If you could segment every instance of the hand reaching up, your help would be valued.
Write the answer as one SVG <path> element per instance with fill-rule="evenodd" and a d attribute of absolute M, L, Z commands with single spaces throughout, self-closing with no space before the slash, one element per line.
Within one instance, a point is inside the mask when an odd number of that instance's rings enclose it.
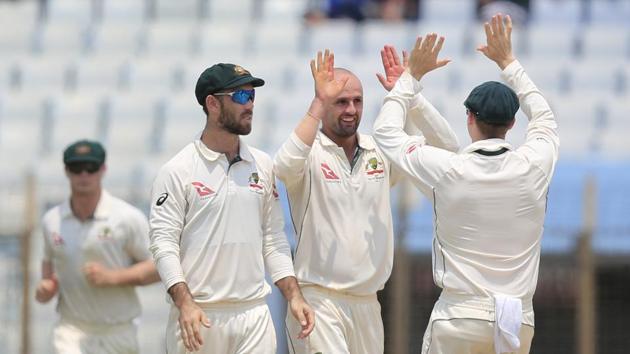
<path fill-rule="evenodd" d="M 487 57 L 496 63 L 502 70 L 513 61 L 515 60 L 512 51 L 511 35 L 512 29 L 512 22 L 510 16 L 505 16 L 505 18 L 500 14 L 493 16 L 490 23 L 486 22 L 484 25 L 487 41 L 486 45 L 481 45 L 476 49 L 481 52 Z"/>
<path fill-rule="evenodd" d="M 347 77 L 340 81 L 334 79 L 334 54 L 327 49 L 326 49 L 323 56 L 321 51 L 318 51 L 316 60 L 311 60 L 310 64 L 311 70 L 315 83 L 315 97 L 325 103 L 329 103 L 340 94 L 349 78 Z"/>
<path fill-rule="evenodd" d="M 376 74 L 379 81 L 387 91 L 391 91 L 399 77 L 401 76 L 404 71 L 408 66 L 409 56 L 407 51 L 403 51 L 403 61 L 401 63 L 395 47 L 386 44 L 381 51 L 381 57 L 385 76 L 379 73 Z"/>
<path fill-rule="evenodd" d="M 448 59 L 438 59 L 439 52 L 441 51 L 444 41 L 444 37 L 438 37 L 436 33 L 426 34 L 424 40 L 420 35 L 417 39 L 409 60 L 409 70 L 411 74 L 416 80 L 420 80 L 425 74 L 436 69 L 444 66 L 451 61 Z"/>

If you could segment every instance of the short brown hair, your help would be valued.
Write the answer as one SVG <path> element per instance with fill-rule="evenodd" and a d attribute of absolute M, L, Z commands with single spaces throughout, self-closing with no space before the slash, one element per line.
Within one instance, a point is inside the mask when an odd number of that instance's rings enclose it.
<path fill-rule="evenodd" d="M 507 133 L 514 118 L 510 121 L 504 124 L 498 123 L 493 123 L 487 122 L 481 119 L 478 119 L 475 115 L 475 120 L 478 128 L 480 132 L 486 139 L 495 138 L 499 138 L 504 139 Z"/>

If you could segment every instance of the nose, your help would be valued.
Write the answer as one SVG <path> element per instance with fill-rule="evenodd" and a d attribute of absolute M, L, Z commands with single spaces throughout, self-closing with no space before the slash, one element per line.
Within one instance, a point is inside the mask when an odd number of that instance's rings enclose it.
<path fill-rule="evenodd" d="M 357 109 L 354 102 L 349 102 L 346 108 L 346 113 L 354 115 L 357 111 Z"/>

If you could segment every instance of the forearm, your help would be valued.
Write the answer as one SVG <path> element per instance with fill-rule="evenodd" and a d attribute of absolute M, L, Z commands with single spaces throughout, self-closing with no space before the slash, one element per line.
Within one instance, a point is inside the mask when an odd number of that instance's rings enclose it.
<path fill-rule="evenodd" d="M 160 279 L 155 266 L 152 260 L 147 260 L 135 264 L 127 268 L 112 271 L 113 283 L 112 285 L 119 286 L 130 286 L 147 285 L 159 281 Z"/>
<path fill-rule="evenodd" d="M 456 135 L 448 122 L 432 104 L 420 93 L 415 96 L 408 114 L 408 120 L 405 131 L 409 133 L 408 127 L 410 122 L 418 129 L 425 138 L 428 145 L 448 150 L 454 152 L 459 151 L 459 143 Z"/>
<path fill-rule="evenodd" d="M 325 114 L 325 108 L 324 104 L 321 100 L 314 98 L 307 112 L 294 131 L 297 136 L 302 142 L 308 146 L 312 146 L 316 136 L 321 120 Z"/>
<path fill-rule="evenodd" d="M 194 299 L 186 283 L 184 282 L 180 282 L 168 288 L 168 292 L 172 299 L 174 304 L 180 309 L 184 306 L 194 304 Z"/>
<path fill-rule="evenodd" d="M 289 301 L 293 300 L 295 298 L 303 298 L 301 291 L 296 278 L 293 276 L 287 276 L 275 282 L 276 285 L 280 290 L 285 298 Z"/>

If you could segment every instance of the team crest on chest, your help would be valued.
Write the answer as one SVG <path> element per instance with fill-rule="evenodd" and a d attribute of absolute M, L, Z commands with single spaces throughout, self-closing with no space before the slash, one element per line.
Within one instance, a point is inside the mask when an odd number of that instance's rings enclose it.
<path fill-rule="evenodd" d="M 365 173 L 369 180 L 379 180 L 384 178 L 384 173 L 383 162 L 376 157 L 371 157 L 368 161 L 365 166 Z"/>
<path fill-rule="evenodd" d="M 264 189 L 262 182 L 257 172 L 253 172 L 250 176 L 248 180 L 249 184 L 249 190 L 261 194 L 263 193 Z"/>
<path fill-rule="evenodd" d="M 105 226 L 98 232 L 97 237 L 101 240 L 108 240 L 112 239 L 113 234 L 111 228 L 107 226 Z"/>

